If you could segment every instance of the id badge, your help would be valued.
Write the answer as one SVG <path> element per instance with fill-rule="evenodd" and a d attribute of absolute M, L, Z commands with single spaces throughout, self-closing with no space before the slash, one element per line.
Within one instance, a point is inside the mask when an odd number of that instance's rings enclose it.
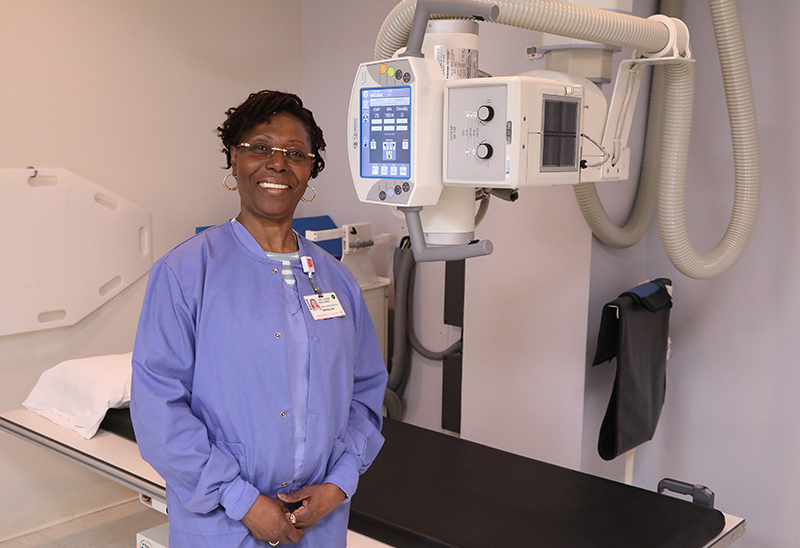
<path fill-rule="evenodd" d="M 304 296 L 307 305 L 312 315 L 315 320 L 321 320 L 343 316 L 345 316 L 345 312 L 334 292 L 324 293 Z"/>

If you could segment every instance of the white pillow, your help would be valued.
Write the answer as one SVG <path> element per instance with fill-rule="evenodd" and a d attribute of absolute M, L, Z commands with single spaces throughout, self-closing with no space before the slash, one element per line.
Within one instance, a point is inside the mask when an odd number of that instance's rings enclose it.
<path fill-rule="evenodd" d="M 59 425 L 72 429 L 88 439 L 95 435 L 108 409 L 127 407 L 130 401 L 132 367 L 131 365 L 132 353 L 101 356 L 65 361 L 44 372 L 23 404 L 27 409 L 33 411 Z"/>

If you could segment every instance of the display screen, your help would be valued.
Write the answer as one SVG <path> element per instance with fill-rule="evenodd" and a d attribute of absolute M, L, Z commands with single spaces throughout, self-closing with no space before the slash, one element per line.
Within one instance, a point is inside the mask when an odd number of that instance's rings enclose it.
<path fill-rule="evenodd" d="M 407 86 L 367 88 L 361 89 L 361 178 L 383 178 L 410 179 L 410 160 L 411 134 L 410 130 L 411 108 L 411 88 Z"/>

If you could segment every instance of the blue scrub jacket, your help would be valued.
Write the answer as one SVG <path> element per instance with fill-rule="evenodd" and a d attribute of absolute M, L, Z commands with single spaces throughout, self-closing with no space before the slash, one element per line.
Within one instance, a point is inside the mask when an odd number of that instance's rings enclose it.
<path fill-rule="evenodd" d="M 309 344 L 309 363 L 305 453 L 300 477 L 295 481 L 294 433 L 287 367 L 285 291 L 280 262 L 269 260 L 254 238 L 239 223 L 231 222 L 206 230 L 175 248 L 155 263 L 151 270 L 134 348 L 131 412 L 141 454 L 166 481 L 171 547 L 263 547 L 240 521 L 260 493 L 270 497 L 311 484 L 334 483 L 348 495 L 348 500 L 307 531 L 300 547 L 345 547 L 349 501 L 356 489 L 359 475 L 368 468 L 382 447 L 382 404 L 387 376 L 375 331 L 358 285 L 348 269 L 316 245 L 298 236 L 300 256 L 311 255 L 315 265 L 315 281 L 323 292 L 335 292 L 347 315 L 317 322 L 304 306 Z M 301 296 L 314 293 L 307 276 L 296 261 L 293 268 Z"/>

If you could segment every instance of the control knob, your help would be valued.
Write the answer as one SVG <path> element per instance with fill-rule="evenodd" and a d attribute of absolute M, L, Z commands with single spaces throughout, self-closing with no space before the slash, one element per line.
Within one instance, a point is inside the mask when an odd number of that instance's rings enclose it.
<path fill-rule="evenodd" d="M 476 151 L 476 156 L 482 160 L 488 159 L 492 156 L 493 152 L 493 147 L 488 143 L 482 143 L 477 146 Z"/>
<path fill-rule="evenodd" d="M 477 113 L 478 119 L 482 122 L 487 122 L 492 120 L 494 116 L 494 110 L 492 106 L 487 105 L 483 105 L 479 107 Z"/>

